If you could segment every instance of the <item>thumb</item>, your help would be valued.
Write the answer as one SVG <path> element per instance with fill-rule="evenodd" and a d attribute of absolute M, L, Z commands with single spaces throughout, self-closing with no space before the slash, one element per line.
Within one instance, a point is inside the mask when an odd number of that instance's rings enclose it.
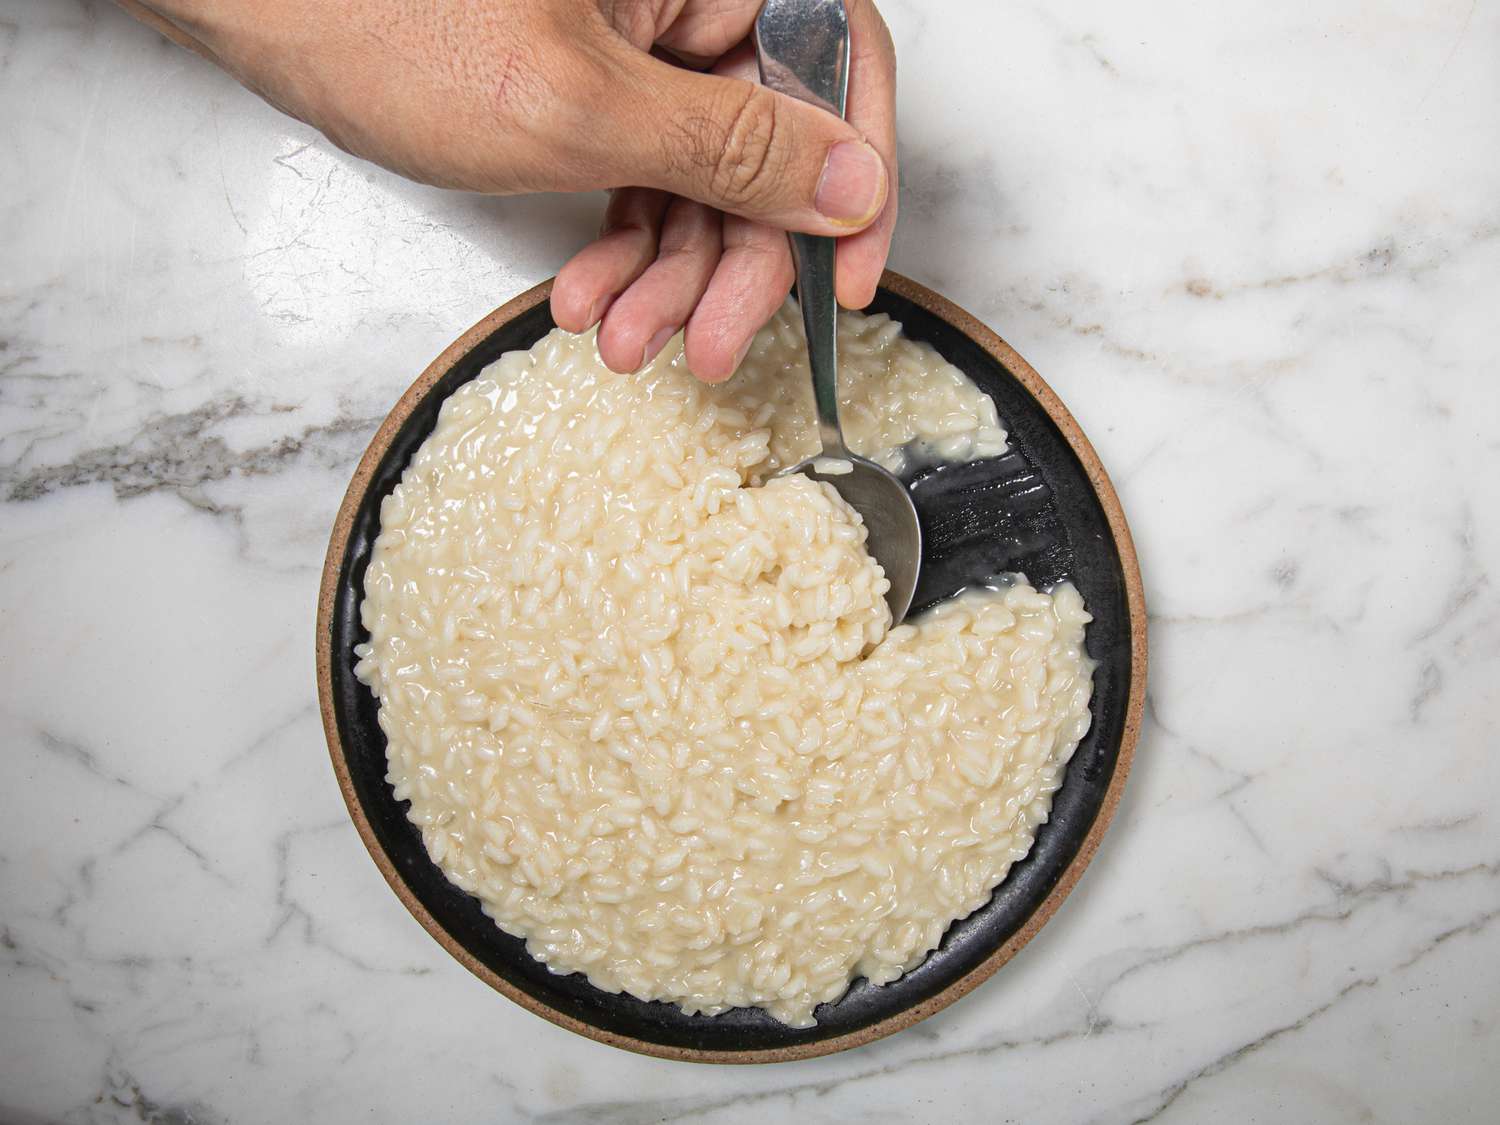
<path fill-rule="evenodd" d="M 889 190 L 887 169 L 878 153 L 847 122 L 824 110 L 743 80 L 688 71 L 641 53 L 622 77 L 625 89 L 607 115 L 617 127 L 606 130 L 610 151 L 599 158 L 614 165 L 615 182 L 657 188 L 687 197 L 731 213 L 786 229 L 825 235 L 847 235 L 865 227 L 881 214 Z"/>

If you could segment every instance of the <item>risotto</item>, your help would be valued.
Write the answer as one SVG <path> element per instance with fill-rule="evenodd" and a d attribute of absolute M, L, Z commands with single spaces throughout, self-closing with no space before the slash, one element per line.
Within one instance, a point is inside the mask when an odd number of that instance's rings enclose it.
<path fill-rule="evenodd" d="M 894 629 L 860 520 L 829 485 L 774 472 L 807 456 L 815 439 L 801 328 L 790 305 L 760 335 L 738 374 L 725 386 L 702 386 L 683 367 L 679 340 L 637 376 L 616 376 L 599 361 L 593 337 L 554 331 L 528 352 L 507 354 L 454 394 L 388 499 L 366 577 L 357 673 L 378 697 L 392 785 L 444 874 L 555 972 L 583 972 L 595 986 L 708 1014 L 755 1005 L 792 1026 L 812 1026 L 816 1005 L 839 998 L 857 976 L 885 984 L 918 964 L 953 922 L 980 907 L 1030 845 L 1088 722 L 1092 667 L 1083 650 L 1087 612 L 1070 585 L 1042 593 L 1019 578 L 995 590 L 970 591 Z M 967 459 L 1003 453 L 1007 442 L 991 400 L 929 347 L 907 340 L 887 317 L 844 314 L 840 326 L 842 410 L 851 447 L 895 467 L 918 444 L 929 458 Z"/>

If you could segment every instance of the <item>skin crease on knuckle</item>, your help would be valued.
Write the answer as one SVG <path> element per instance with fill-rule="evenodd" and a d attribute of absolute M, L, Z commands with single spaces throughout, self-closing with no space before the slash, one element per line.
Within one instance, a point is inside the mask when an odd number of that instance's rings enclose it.
<path fill-rule="evenodd" d="M 773 314 L 787 295 L 794 277 L 789 250 L 782 232 L 744 219 L 729 217 L 724 222 L 725 252 L 698 307 L 688 320 L 684 351 L 689 368 L 697 377 L 717 383 L 733 375 L 738 355 L 746 348 L 764 321 Z"/>
<path fill-rule="evenodd" d="M 614 371 L 633 372 L 659 352 L 648 345 L 662 329 L 679 329 L 700 298 L 720 253 L 720 217 L 713 209 L 681 198 L 672 203 L 665 218 L 656 261 L 612 304 L 604 319 L 598 338 L 601 357 Z"/>
<path fill-rule="evenodd" d="M 641 50 L 647 50 L 656 39 L 660 31 L 675 21 L 689 0 L 597 0 L 600 12 L 612 27 L 634 47 Z"/>
<path fill-rule="evenodd" d="M 687 0 L 677 17 L 669 23 L 659 41 L 672 50 L 702 61 L 704 67 L 747 36 L 754 19 L 760 10 L 762 0 Z"/>
<path fill-rule="evenodd" d="M 746 209 L 761 203 L 778 187 L 788 170 L 785 156 L 790 147 L 778 143 L 780 130 L 785 127 L 776 96 L 762 88 L 745 83 L 734 83 L 720 97 L 739 101 L 728 112 L 711 119 L 700 149 L 707 148 L 711 154 L 708 163 L 711 168 L 709 186 L 715 197 L 734 209 Z M 714 120 L 726 120 L 730 124 L 718 137 Z"/>

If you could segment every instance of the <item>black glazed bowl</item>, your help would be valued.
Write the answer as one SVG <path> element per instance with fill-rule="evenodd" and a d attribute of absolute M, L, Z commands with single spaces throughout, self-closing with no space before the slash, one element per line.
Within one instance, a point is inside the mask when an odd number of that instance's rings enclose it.
<path fill-rule="evenodd" d="M 888 271 L 872 308 L 903 323 L 907 336 L 930 343 L 994 399 L 1012 446 L 1000 459 L 917 470 L 911 483 L 924 534 L 924 557 L 913 612 L 1002 572 L 1023 572 L 1039 589 L 1068 579 L 1077 586 L 1093 619 L 1086 649 L 1096 662 L 1090 730 L 1079 746 L 1030 853 L 1013 867 L 988 904 L 949 928 L 939 948 L 899 980 L 879 988 L 859 979 L 840 1000 L 817 1008 L 815 1028 L 790 1029 L 758 1009 L 737 1009 L 712 1017 L 686 1015 L 673 1005 L 600 992 L 580 974 L 554 975 L 482 913 L 477 900 L 451 885 L 428 857 L 420 835 L 386 782 L 386 742 L 377 722 L 377 702 L 353 674 L 353 646 L 367 638 L 359 622 L 363 576 L 378 529 L 380 504 L 433 426 L 442 400 L 505 351 L 528 348 L 554 327 L 547 300 L 552 283 L 540 285 L 492 313 L 451 346 L 405 394 L 378 431 L 355 474 L 335 524 L 323 573 L 317 629 L 317 661 L 321 707 L 333 764 L 355 825 L 392 888 L 422 925 L 460 962 L 506 996 L 559 1025 L 605 1043 L 657 1056 L 708 1062 L 759 1062 L 811 1057 L 856 1046 L 899 1030 L 946 1006 L 989 977 L 1040 929 L 1074 885 L 1097 847 L 1120 796 L 1138 735 L 1145 689 L 1145 611 L 1135 552 L 1117 498 L 1094 451 L 1060 401 L 1022 358 L 975 319 L 926 288 Z"/>

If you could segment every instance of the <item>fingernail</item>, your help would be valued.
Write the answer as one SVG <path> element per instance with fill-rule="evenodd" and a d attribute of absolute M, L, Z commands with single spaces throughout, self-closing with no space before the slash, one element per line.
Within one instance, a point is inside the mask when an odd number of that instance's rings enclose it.
<path fill-rule="evenodd" d="M 730 369 L 731 376 L 737 371 L 744 361 L 754 341 L 754 335 L 743 344 L 736 354 Z"/>
<path fill-rule="evenodd" d="M 864 225 L 875 217 L 884 203 L 886 191 L 886 172 L 880 157 L 870 146 L 857 142 L 842 142 L 833 146 L 829 152 L 815 196 L 815 206 L 824 217 L 842 225 Z"/>
<path fill-rule="evenodd" d="M 657 357 L 676 333 L 677 329 L 673 327 L 669 327 L 659 330 L 650 340 L 644 349 L 642 366 Z"/>

